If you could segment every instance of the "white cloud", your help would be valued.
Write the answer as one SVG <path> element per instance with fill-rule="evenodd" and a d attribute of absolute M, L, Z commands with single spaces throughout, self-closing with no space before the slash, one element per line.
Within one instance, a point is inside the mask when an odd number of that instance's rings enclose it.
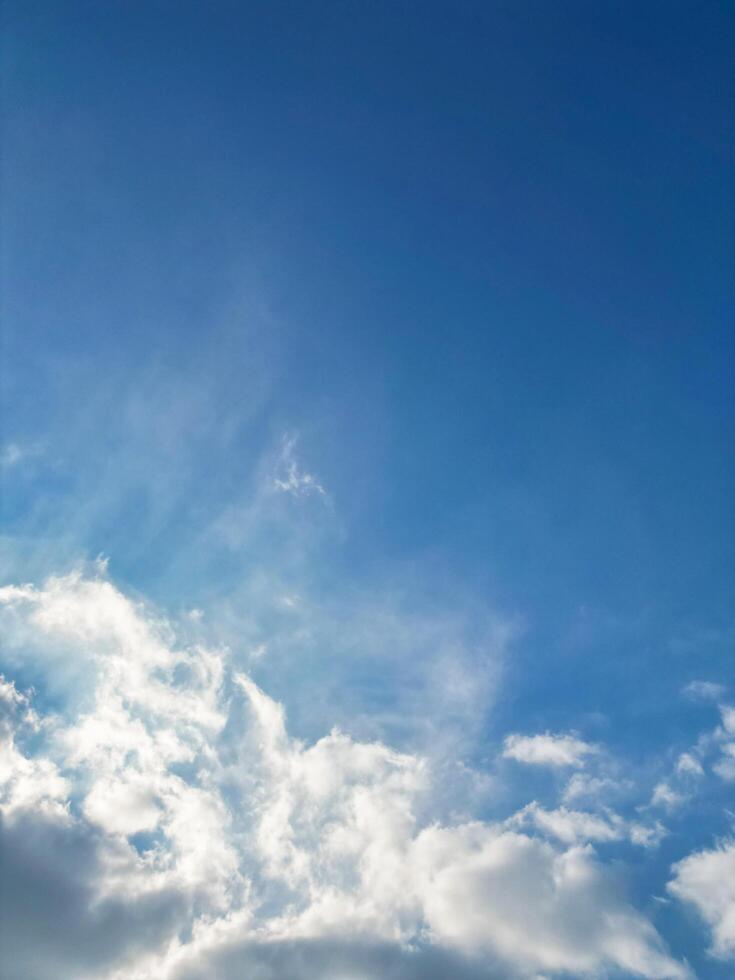
<path fill-rule="evenodd" d="M 83 812 L 90 821 L 111 833 L 130 835 L 145 831 L 152 831 L 158 826 L 161 815 L 161 809 L 157 804 L 155 795 L 149 783 L 142 774 L 136 773 L 131 775 L 126 774 L 114 779 L 97 779 L 86 797 L 83 806 Z"/>
<path fill-rule="evenodd" d="M 623 821 L 615 815 L 601 816 L 587 812 L 571 810 L 563 807 L 550 811 L 542 808 L 537 802 L 529 804 L 508 822 L 517 826 L 534 826 L 543 832 L 567 844 L 575 844 L 588 841 L 606 842 L 624 839 L 626 835 Z"/>
<path fill-rule="evenodd" d="M 686 685 L 684 689 L 684 693 L 691 698 L 698 700 L 707 700 L 716 701 L 723 697 L 726 691 L 724 685 L 710 681 L 694 680 Z"/>
<path fill-rule="evenodd" d="M 53 815 L 62 820 L 66 819 L 69 784 L 53 761 L 45 756 L 31 757 L 22 752 L 25 738 L 38 737 L 42 723 L 31 706 L 29 697 L 16 690 L 15 685 L 0 675 L 0 812 L 9 817 L 29 809 Z"/>
<path fill-rule="evenodd" d="M 629 822 L 610 810 L 605 810 L 601 813 L 573 810 L 563 806 L 553 810 L 546 810 L 535 801 L 529 804 L 507 821 L 508 827 L 515 828 L 531 826 L 569 846 L 589 842 L 603 843 L 626 840 L 639 846 L 650 847 L 659 843 L 665 831 L 660 824 L 650 825 Z"/>
<path fill-rule="evenodd" d="M 722 755 L 712 766 L 714 772 L 722 779 L 727 782 L 731 782 L 735 781 L 735 741 L 722 745 Z"/>
<path fill-rule="evenodd" d="M 527 736 L 516 734 L 509 735 L 504 742 L 503 756 L 527 764 L 554 767 L 584 767 L 586 757 L 597 752 L 597 747 L 569 734 L 546 734 Z"/>
<path fill-rule="evenodd" d="M 295 457 L 294 452 L 297 440 L 294 436 L 283 440 L 282 449 L 277 462 L 276 471 L 272 483 L 274 490 L 297 496 L 301 496 L 314 493 L 326 497 L 326 491 L 314 475 L 302 469 Z"/>
<path fill-rule="evenodd" d="M 244 626 L 240 634 L 233 627 L 230 642 L 250 650 L 265 645 L 268 658 L 258 666 L 261 678 L 293 678 L 288 690 L 291 709 L 298 722 L 317 738 L 325 719 L 361 739 L 379 740 L 453 762 L 470 754 L 483 736 L 483 726 L 495 702 L 508 649 L 518 636 L 516 625 L 468 602 L 461 592 L 453 594 L 451 606 L 441 601 L 411 603 L 401 582 L 383 592 L 351 592 L 335 601 L 329 593 L 316 595 L 300 583 L 274 581 L 267 577 L 222 614 L 208 610 L 208 622 L 220 625 L 223 621 Z M 242 613 L 247 609 L 257 610 L 258 624 Z M 315 702 L 323 706 L 319 714 L 312 710 Z"/>
<path fill-rule="evenodd" d="M 727 782 L 735 781 L 735 707 L 720 703 L 719 707 L 722 724 L 715 729 L 710 739 L 711 744 L 719 749 L 720 756 L 712 765 L 713 771 L 722 779 Z"/>
<path fill-rule="evenodd" d="M 10 442 L 0 448 L 0 468 L 10 468 L 19 464 L 24 460 L 39 456 L 42 452 L 42 448 L 37 444 L 22 444 L 15 442 Z"/>
<path fill-rule="evenodd" d="M 691 752 L 685 752 L 680 755 L 676 765 L 676 772 L 680 775 L 689 775 L 698 777 L 704 775 L 704 770 L 699 760 Z"/>
<path fill-rule="evenodd" d="M 673 866 L 674 877 L 667 887 L 670 893 L 678 899 L 694 906 L 712 931 L 712 954 L 725 959 L 735 955 L 735 842 L 729 841 L 714 849 L 695 852 Z"/>
<path fill-rule="evenodd" d="M 681 793 L 675 790 L 665 781 L 660 781 L 654 788 L 651 799 L 650 805 L 656 807 L 661 807 L 668 810 L 673 810 L 680 806 L 685 801 L 686 797 Z"/>
<path fill-rule="evenodd" d="M 580 975 L 599 973 L 607 967 L 625 971 L 628 976 L 685 977 L 688 971 L 672 962 L 661 946 L 652 926 L 616 899 L 590 847 L 574 847 L 561 851 L 542 841 L 477 823 L 454 829 L 429 828 L 417 839 L 417 859 L 424 876 L 427 921 L 434 935 L 451 946 L 492 954 L 502 961 L 520 966 L 528 977 L 540 971 L 565 972 Z"/>
<path fill-rule="evenodd" d="M 48 649 L 82 660 L 89 689 L 83 698 L 70 694 L 58 717 L 33 712 L 29 698 L 4 680 L 0 688 L 11 749 L 1 758 L 3 834 L 33 871 L 22 901 L 9 889 L 3 901 L 21 903 L 3 911 L 21 936 L 0 954 L 24 980 L 88 980 L 178 980 L 233 976 L 364 977 L 398 977 L 537 977 L 540 971 L 592 974 L 617 969 L 630 976 L 684 978 L 688 971 L 669 956 L 653 926 L 623 900 L 587 842 L 633 833 L 614 816 L 534 809 L 521 828 L 464 819 L 438 821 L 435 776 L 426 758 L 376 742 L 358 741 L 335 729 L 309 746 L 288 736 L 284 709 L 243 673 L 232 670 L 226 652 L 182 646 L 172 625 L 141 603 L 133 602 L 106 580 L 74 574 L 51 579 L 43 585 L 0 589 L 0 612 L 26 665 L 50 663 Z M 595 748 L 574 737 L 546 735 L 509 743 L 526 761 L 577 767 Z M 53 920 L 64 921 L 63 934 L 52 929 Z"/>
<path fill-rule="evenodd" d="M 195 563 L 200 560 L 202 552 L 210 552 L 213 544 L 216 548 L 222 545 L 235 552 L 246 549 L 249 555 L 259 554 L 258 577 L 276 580 L 285 567 L 292 567 L 313 558 L 323 543 L 341 532 L 330 494 L 315 474 L 305 469 L 295 454 L 296 437 L 286 437 L 263 455 L 237 493 L 225 497 L 213 512 L 208 523 L 200 529 L 198 540 L 190 546 L 189 559 Z"/>
<path fill-rule="evenodd" d="M 726 733 L 735 735 L 735 708 L 727 705 L 720 705 L 720 710 L 724 729 Z"/>
<path fill-rule="evenodd" d="M 563 803 L 569 803 L 581 800 L 594 801 L 598 803 L 632 789 L 629 781 L 623 781 L 604 775 L 593 776 L 585 772 L 575 772 L 568 781 L 563 792 Z"/>
<path fill-rule="evenodd" d="M 666 828 L 658 821 L 652 824 L 632 823 L 629 826 L 629 834 L 631 843 L 647 848 L 657 847 L 661 841 L 667 834 Z"/>
<path fill-rule="evenodd" d="M 705 778 L 705 763 L 718 776 L 726 782 L 735 781 L 735 709 L 730 705 L 719 703 L 718 708 L 722 723 L 701 735 L 691 749 L 680 754 L 673 770 L 668 778 L 660 781 L 654 789 L 650 805 L 672 810 L 679 807 L 690 799 L 696 787 L 695 783 Z"/>

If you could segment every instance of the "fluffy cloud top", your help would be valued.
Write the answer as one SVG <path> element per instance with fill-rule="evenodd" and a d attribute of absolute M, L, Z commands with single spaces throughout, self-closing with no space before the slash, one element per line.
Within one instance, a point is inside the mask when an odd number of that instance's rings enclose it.
<path fill-rule="evenodd" d="M 49 580 L 43 587 L 10 587 L 0 590 L 9 661 L 48 673 L 73 660 L 83 665 L 87 690 L 79 691 L 80 671 L 61 672 L 53 710 L 40 710 L 7 679 L 0 688 L 4 737 L 0 766 L 0 800 L 6 883 L 2 912 L 7 928 L 0 957 L 8 980 L 41 980 L 62 975 L 69 980 L 161 980 L 308 977 L 532 977 L 557 973 L 590 976 L 619 972 L 631 977 L 684 978 L 689 971 L 669 955 L 652 924 L 623 899 L 591 844 L 633 836 L 633 829 L 615 816 L 532 807 L 507 823 L 437 819 L 435 775 L 427 759 L 374 742 L 359 742 L 335 729 L 309 746 L 288 735 L 284 709 L 231 663 L 228 652 L 180 645 L 171 624 L 123 594 L 104 578 L 75 574 Z M 579 768 L 595 748 L 571 735 L 508 738 L 505 755 L 534 764 Z"/>
<path fill-rule="evenodd" d="M 735 954 L 735 842 L 729 841 L 718 848 L 693 853 L 674 866 L 674 879 L 667 885 L 670 893 L 694 906 L 712 930 L 712 952 L 715 956 L 726 958 Z"/>

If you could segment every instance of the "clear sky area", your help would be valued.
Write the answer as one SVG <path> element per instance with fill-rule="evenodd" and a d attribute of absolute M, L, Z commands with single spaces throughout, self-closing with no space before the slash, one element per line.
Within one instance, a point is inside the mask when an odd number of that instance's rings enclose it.
<path fill-rule="evenodd" d="M 570 0 L 230 2 L 6 0 L 2 10 L 0 372 L 0 971 L 7 980 L 540 980 L 630 977 L 723 980 L 735 976 L 735 140 L 735 5 L 724 2 Z"/>

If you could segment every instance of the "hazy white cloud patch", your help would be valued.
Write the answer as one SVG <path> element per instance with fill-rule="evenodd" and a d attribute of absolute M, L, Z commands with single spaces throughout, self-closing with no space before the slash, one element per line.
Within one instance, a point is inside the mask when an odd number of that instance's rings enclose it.
<path fill-rule="evenodd" d="M 577 804 L 581 801 L 593 801 L 597 803 L 602 803 L 628 793 L 634 788 L 631 780 L 605 774 L 594 774 L 576 771 L 572 774 L 563 790 L 562 799 L 565 804 L 573 803 Z"/>
<path fill-rule="evenodd" d="M 726 692 L 726 688 L 723 684 L 702 680 L 693 680 L 685 686 L 684 693 L 689 697 L 695 700 L 712 701 L 716 701 L 722 698 Z"/>
<path fill-rule="evenodd" d="M 587 758 L 599 751 L 597 746 L 586 742 L 574 735 L 545 733 L 531 736 L 513 734 L 505 737 L 503 756 L 528 765 L 547 766 L 552 768 L 583 767 Z"/>
<path fill-rule="evenodd" d="M 28 460 L 36 458 L 43 454 L 43 447 L 38 443 L 23 443 L 12 441 L 0 446 L 0 469 L 9 469 L 17 466 Z"/>
<path fill-rule="evenodd" d="M 386 741 L 401 748 L 453 761 L 471 756 L 484 738 L 483 727 L 497 700 L 504 664 L 518 631 L 513 623 L 469 602 L 459 589 L 448 603 L 445 596 L 418 600 L 399 584 L 393 589 L 342 591 L 338 589 L 314 589 L 302 580 L 284 581 L 264 573 L 228 603 L 224 610 L 208 610 L 208 623 L 228 621 L 230 641 L 246 653 L 243 662 L 253 665 L 252 651 L 265 646 L 268 656 L 260 660 L 256 671 L 266 687 L 287 696 L 294 724 L 316 738 L 325 717 L 358 739 Z M 245 630 L 238 639 L 237 627 Z M 313 704 L 322 706 L 317 714 Z"/>
<path fill-rule="evenodd" d="M 601 812 L 579 811 L 562 806 L 553 810 L 547 810 L 534 801 L 509 819 L 508 825 L 512 827 L 533 827 L 540 832 L 565 844 L 604 843 L 628 840 L 636 846 L 655 847 L 666 833 L 660 822 L 646 824 L 636 821 L 630 822 L 608 808 L 603 808 Z"/>
<path fill-rule="evenodd" d="M 655 785 L 652 795 L 650 805 L 653 807 L 660 807 L 670 811 L 679 807 L 686 801 L 686 796 L 672 787 L 668 781 L 661 781 Z"/>
<path fill-rule="evenodd" d="M 700 735 L 687 751 L 680 752 L 667 774 L 654 783 L 648 803 L 637 807 L 638 814 L 644 817 L 652 812 L 662 817 L 671 817 L 685 815 L 688 808 L 695 806 L 702 795 L 708 791 L 708 779 L 713 774 L 725 782 L 735 781 L 735 709 L 729 705 L 721 703 L 716 706 L 720 716 L 720 724 Z M 576 776 L 583 780 L 587 778 L 586 772 L 573 776 L 564 796 L 565 803 L 576 798 L 576 794 L 568 795 Z M 725 689 L 718 685 L 717 695 Z M 708 691 L 705 701 L 712 701 Z"/>
<path fill-rule="evenodd" d="M 701 736 L 692 750 L 680 756 L 676 768 L 677 776 L 702 776 L 705 771 L 705 763 L 721 779 L 727 782 L 735 781 L 735 707 L 721 702 L 717 706 L 720 716 L 720 723 L 713 729 Z"/>
<path fill-rule="evenodd" d="M 684 752 L 679 757 L 676 764 L 676 772 L 680 775 L 685 775 L 699 777 L 704 775 L 704 770 L 702 765 L 698 758 L 691 752 Z"/>
<path fill-rule="evenodd" d="M 720 710 L 723 728 L 727 736 L 735 736 L 735 707 L 728 705 L 720 705 Z"/>
<path fill-rule="evenodd" d="M 727 705 L 720 705 L 722 723 L 714 732 L 713 741 L 717 744 L 720 754 L 718 759 L 714 762 L 712 767 L 715 773 L 722 779 L 728 782 L 735 781 L 735 708 Z"/>
<path fill-rule="evenodd" d="M 714 772 L 722 779 L 727 782 L 731 782 L 735 781 L 735 743 L 726 743 L 722 749 L 722 755 L 713 765 Z"/>
<path fill-rule="evenodd" d="M 224 500 L 204 530 L 198 547 L 208 548 L 214 540 L 234 551 L 244 548 L 261 554 L 263 568 L 294 564 L 308 555 L 312 558 L 319 545 L 339 531 L 339 521 L 332 505 L 332 498 L 315 474 L 306 469 L 296 454 L 297 436 L 286 437 L 263 453 L 253 471 L 237 493 Z M 273 562 L 278 554 L 283 562 Z"/>
<path fill-rule="evenodd" d="M 618 970 L 627 976 L 684 978 L 688 970 L 669 955 L 652 924 L 623 899 L 591 846 L 634 833 L 620 817 L 530 806 L 513 824 L 439 818 L 441 793 L 431 761 L 414 752 L 398 751 L 379 741 L 358 741 L 335 728 L 309 745 L 289 736 L 283 707 L 232 664 L 227 651 L 182 644 L 173 625 L 148 607 L 125 596 L 107 578 L 73 573 L 42 584 L 0 588 L 0 618 L 15 659 L 46 670 L 58 654 L 83 662 L 85 672 L 62 675 L 53 713 L 5 678 L 0 685 L 4 737 L 0 766 L 0 805 L 6 862 L 2 913 L 9 926 L 0 956 L 9 980 L 185 980 L 191 978 L 279 977 L 445 978 L 530 977 L 557 972 L 590 976 Z M 562 736 L 552 757 L 570 766 L 593 750 L 572 736 Z M 87 692 L 74 691 L 84 676 Z"/>

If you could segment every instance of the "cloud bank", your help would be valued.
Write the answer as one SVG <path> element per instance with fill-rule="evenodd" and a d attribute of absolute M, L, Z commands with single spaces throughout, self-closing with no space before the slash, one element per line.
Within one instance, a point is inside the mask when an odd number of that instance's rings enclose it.
<path fill-rule="evenodd" d="M 685 978 L 689 969 L 670 955 L 651 922 L 628 902 L 594 845 L 634 837 L 637 829 L 611 812 L 599 815 L 564 808 L 548 812 L 534 803 L 505 821 L 439 818 L 441 790 L 429 759 L 374 741 L 358 741 L 334 728 L 310 745 L 289 736 L 283 707 L 234 665 L 228 651 L 181 643 L 172 622 L 117 589 L 100 570 L 94 577 L 77 572 L 32 585 L 0 589 L 5 661 L 25 682 L 5 678 L 0 687 L 3 739 L 0 769 L 3 868 L 1 961 L 7 980 L 199 980 L 372 977 L 423 978 L 537 977 L 555 975 Z M 509 737 L 504 755 L 531 764 L 580 768 L 596 749 L 572 735 Z M 731 905 L 703 901 L 698 856 L 680 864 L 671 893 L 701 906 L 721 951 L 732 944 Z"/>

